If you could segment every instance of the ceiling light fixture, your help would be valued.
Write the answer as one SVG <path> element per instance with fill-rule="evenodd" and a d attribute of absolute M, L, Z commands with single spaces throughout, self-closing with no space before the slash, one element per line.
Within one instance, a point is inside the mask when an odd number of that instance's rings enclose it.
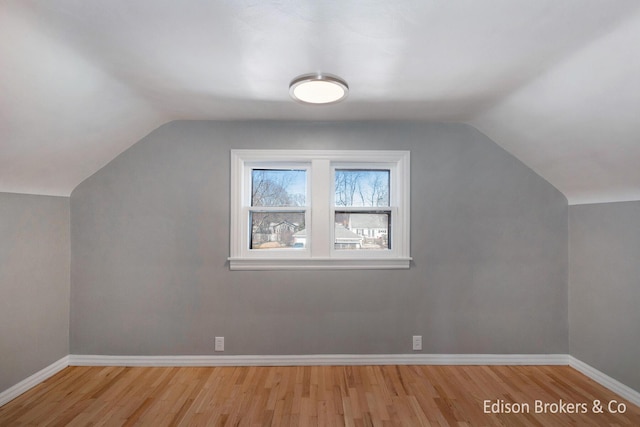
<path fill-rule="evenodd" d="M 349 88 L 346 82 L 342 79 L 334 75 L 323 73 L 312 73 L 299 76 L 292 80 L 289 91 L 291 97 L 295 100 L 303 103 L 314 104 L 318 105 L 336 103 L 346 98 Z"/>

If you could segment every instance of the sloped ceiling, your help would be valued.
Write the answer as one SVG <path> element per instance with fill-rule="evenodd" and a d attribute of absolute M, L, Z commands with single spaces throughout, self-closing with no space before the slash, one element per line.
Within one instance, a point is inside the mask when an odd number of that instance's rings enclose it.
<path fill-rule="evenodd" d="M 74 187 L 159 125 L 175 119 L 412 120 L 464 122 L 475 126 L 562 191 L 571 204 L 640 199 L 640 3 L 635 0 L 447 0 L 326 0 L 225 0 L 3 0 L 0 4 L 0 191 L 68 196 Z M 335 73 L 347 80 L 352 92 L 344 103 L 327 106 L 304 106 L 289 100 L 288 83 L 298 75 L 315 71 Z"/>

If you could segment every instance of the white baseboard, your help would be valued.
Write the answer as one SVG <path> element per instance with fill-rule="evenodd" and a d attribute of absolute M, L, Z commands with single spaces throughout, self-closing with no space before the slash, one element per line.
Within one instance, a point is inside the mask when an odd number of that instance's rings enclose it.
<path fill-rule="evenodd" d="M 640 406 L 640 392 L 636 391 L 593 367 L 579 360 L 572 356 L 568 356 L 569 362 L 569 366 L 577 370 L 601 385 L 624 398 L 635 405 Z"/>
<path fill-rule="evenodd" d="M 51 377 L 69 365 L 69 356 L 66 356 L 39 371 L 22 381 L 8 389 L 0 393 L 0 407 L 37 385 Z"/>
<path fill-rule="evenodd" d="M 73 366 L 294 366 L 317 365 L 569 365 L 568 356 L 564 354 L 503 355 L 491 354 L 397 354 L 375 355 L 330 355 L 257 355 L 215 356 L 204 355 L 200 356 L 112 356 L 90 355 L 69 355 L 69 364 Z"/>
<path fill-rule="evenodd" d="M 207 355 L 179 356 L 120 356 L 98 355 L 72 355 L 66 356 L 10 388 L 0 393 L 0 407 L 33 387 L 49 378 L 67 366 L 239 366 L 286 366 L 327 365 L 568 365 L 605 387 L 636 405 L 640 406 L 640 393 L 585 363 L 567 354 L 517 354 L 513 355 L 487 354 L 389 354 L 385 355 L 258 355 L 217 356 Z"/>

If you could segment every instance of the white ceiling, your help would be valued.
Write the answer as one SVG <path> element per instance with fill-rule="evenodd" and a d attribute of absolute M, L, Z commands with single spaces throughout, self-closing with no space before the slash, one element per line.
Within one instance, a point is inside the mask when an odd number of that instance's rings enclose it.
<path fill-rule="evenodd" d="M 640 199 L 640 3 L 635 0 L 325 0 L 135 0 L 0 0 L 0 191 L 68 196 L 75 186 L 158 126 L 175 119 L 412 120 L 465 122 L 475 126 L 562 191 L 572 204 Z M 335 73 L 347 80 L 352 90 L 346 102 L 329 106 L 304 106 L 289 100 L 288 83 L 297 75 L 315 71 Z"/>

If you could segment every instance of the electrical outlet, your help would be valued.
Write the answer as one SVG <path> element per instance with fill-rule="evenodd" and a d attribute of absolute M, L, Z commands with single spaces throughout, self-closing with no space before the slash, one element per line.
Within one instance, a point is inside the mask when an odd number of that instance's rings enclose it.
<path fill-rule="evenodd" d="M 415 335 L 417 336 L 413 336 L 413 350 L 415 351 L 422 350 L 422 336 L 420 335 Z"/>
<path fill-rule="evenodd" d="M 215 337 L 215 343 L 214 350 L 217 351 L 221 352 L 224 351 L 224 337 Z"/>

